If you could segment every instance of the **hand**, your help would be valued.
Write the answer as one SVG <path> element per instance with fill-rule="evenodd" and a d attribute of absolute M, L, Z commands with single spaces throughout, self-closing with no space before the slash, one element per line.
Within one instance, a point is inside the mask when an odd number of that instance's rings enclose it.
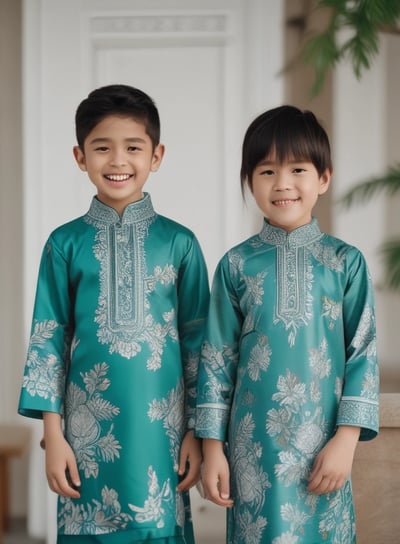
<path fill-rule="evenodd" d="M 220 440 L 207 439 L 203 439 L 203 451 L 204 457 L 202 473 L 202 481 L 205 497 L 216 504 L 230 509 L 233 505 L 233 501 L 230 497 L 230 485 L 229 481 L 230 475 L 229 465 L 223 450 L 223 444 Z"/>
<path fill-rule="evenodd" d="M 316 458 L 311 472 L 309 478 L 308 491 L 317 494 L 325 494 L 339 490 L 345 483 L 350 476 L 355 450 L 360 432 L 360 428 L 356 427 L 343 426 L 338 428 L 336 433 L 320 452 Z"/>
<path fill-rule="evenodd" d="M 183 479 L 182 479 L 177 487 L 178 491 L 187 491 L 197 483 L 200 479 L 200 470 L 202 458 L 200 440 L 194 437 L 193 431 L 186 432 L 186 434 L 182 442 L 180 454 L 178 473 Z"/>
<path fill-rule="evenodd" d="M 57 414 L 49 413 L 45 413 L 44 417 L 45 433 L 44 431 L 45 444 L 46 466 L 46 474 L 49 486 L 51 490 L 60 495 L 73 498 L 79 498 L 80 494 L 78 489 L 80 486 L 80 480 L 74 452 L 64 437 L 61 428 L 61 417 Z"/>

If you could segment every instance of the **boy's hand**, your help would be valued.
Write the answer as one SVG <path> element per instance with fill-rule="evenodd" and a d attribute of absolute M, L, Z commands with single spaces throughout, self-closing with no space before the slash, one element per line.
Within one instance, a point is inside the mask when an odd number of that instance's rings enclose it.
<path fill-rule="evenodd" d="M 193 430 L 186 433 L 182 443 L 180 451 L 180 456 L 178 474 L 183 478 L 177 487 L 178 491 L 187 491 L 197 483 L 200 479 L 200 470 L 202 458 L 200 440 L 194 437 Z"/>
<path fill-rule="evenodd" d="M 325 494 L 339 490 L 347 480 L 350 475 L 355 451 L 360 432 L 360 428 L 347 426 L 343 426 L 338 428 L 336 433 L 320 452 L 316 458 L 311 472 L 309 478 L 308 491 L 317 494 Z"/>
<path fill-rule="evenodd" d="M 80 498 L 79 490 L 80 484 L 80 480 L 74 452 L 64 437 L 61 428 L 60 417 L 58 414 L 44 413 L 44 424 L 45 434 L 44 438 L 46 465 L 46 474 L 49 486 L 51 490 L 60 495 L 73 498 Z"/>
<path fill-rule="evenodd" d="M 205 497 L 218 505 L 229 508 L 233 506 L 233 501 L 230 497 L 230 485 L 229 481 L 230 475 L 229 465 L 223 450 L 223 444 L 220 440 L 207 439 L 203 439 L 203 448 L 204 458 L 202 474 L 202 481 Z"/>

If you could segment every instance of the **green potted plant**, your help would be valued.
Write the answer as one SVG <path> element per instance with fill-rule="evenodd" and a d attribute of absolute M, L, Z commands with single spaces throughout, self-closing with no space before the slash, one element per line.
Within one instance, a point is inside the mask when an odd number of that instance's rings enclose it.
<path fill-rule="evenodd" d="M 350 60 L 355 76 L 360 80 L 363 70 L 369 69 L 374 57 L 379 53 L 379 33 L 384 32 L 389 33 L 400 34 L 400 0 L 321 0 L 316 2 L 315 9 L 329 10 L 327 27 L 323 31 L 313 35 L 306 41 L 303 53 L 303 59 L 314 69 L 315 77 L 311 92 L 314 95 L 318 94 L 321 90 L 328 72 L 345 58 Z M 340 201 L 342 205 L 349 206 L 369 200 L 377 194 L 383 192 L 390 196 L 400 193 L 400 163 L 391 167 L 383 176 L 362 180 L 342 197 Z M 386 241 L 381 248 L 384 261 L 385 275 L 387 286 L 400 293 L 400 237 L 395 239 Z"/>

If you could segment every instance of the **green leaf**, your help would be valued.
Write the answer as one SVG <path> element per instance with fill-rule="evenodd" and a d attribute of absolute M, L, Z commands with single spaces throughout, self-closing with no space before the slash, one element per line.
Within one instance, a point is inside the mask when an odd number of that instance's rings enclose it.
<path fill-rule="evenodd" d="M 305 62 L 313 66 L 315 73 L 315 82 L 312 90 L 312 94 L 318 94 L 322 87 L 329 69 L 335 66 L 335 65 L 339 59 L 338 50 L 336 46 L 334 32 L 332 31 L 327 31 L 326 33 L 317 35 L 309 40 L 304 51 L 304 58 Z"/>
<path fill-rule="evenodd" d="M 390 169 L 385 176 L 379 177 L 373 177 L 361 182 L 352 188 L 339 199 L 339 203 L 346 207 L 350 207 L 355 203 L 361 203 L 366 202 L 379 193 L 385 192 L 387 195 L 392 196 L 400 191 L 400 165 L 399 165 Z"/>

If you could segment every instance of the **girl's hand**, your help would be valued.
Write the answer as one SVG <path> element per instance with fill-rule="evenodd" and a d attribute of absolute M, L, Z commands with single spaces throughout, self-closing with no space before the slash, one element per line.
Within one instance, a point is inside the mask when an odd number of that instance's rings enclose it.
<path fill-rule="evenodd" d="M 340 489 L 345 483 L 350 475 L 354 457 L 355 449 L 359 438 L 360 428 L 347 426 L 340 426 L 336 433 L 320 452 L 316 458 L 311 472 L 309 478 L 308 491 L 317 494 L 326 494 Z"/>
<path fill-rule="evenodd" d="M 182 442 L 180 453 L 180 458 L 179 463 L 178 474 L 183 478 L 177 487 L 178 491 L 186 491 L 195 485 L 200 479 L 200 470 L 202 459 L 201 448 L 201 444 L 200 440 L 194 437 L 193 431 L 186 432 L 186 434 Z"/>
<path fill-rule="evenodd" d="M 230 474 L 229 465 L 223 450 L 223 445 L 222 441 L 210 439 L 203 439 L 203 451 L 204 457 L 202 473 L 202 481 L 205 497 L 218 505 L 229 508 L 233 507 L 233 501 L 230 497 L 230 482 L 229 484 Z"/>
<path fill-rule="evenodd" d="M 72 449 L 64 437 L 61 428 L 61 419 L 58 414 L 48 413 L 44 413 L 44 433 L 46 466 L 46 474 L 49 486 L 51 490 L 60 495 L 72 498 L 79 498 L 80 479 L 75 457 Z"/>

